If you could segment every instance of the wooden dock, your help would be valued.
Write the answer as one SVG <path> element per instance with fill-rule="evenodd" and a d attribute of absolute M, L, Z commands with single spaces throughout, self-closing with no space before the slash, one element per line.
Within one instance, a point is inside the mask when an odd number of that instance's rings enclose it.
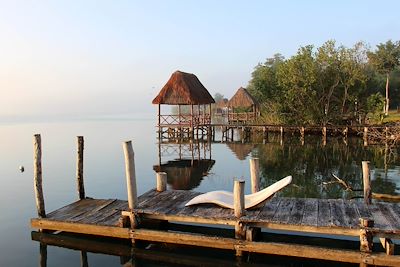
<path fill-rule="evenodd" d="M 63 232 L 130 240 L 133 246 L 141 242 L 161 243 L 235 251 L 237 256 L 241 256 L 245 253 L 255 253 L 286 256 L 360 264 L 360 266 L 374 265 L 381 266 L 400 266 L 400 256 L 395 255 L 395 246 L 391 239 L 400 239 L 400 204 L 371 202 L 368 162 L 363 162 L 364 194 L 364 202 L 339 199 L 311 199 L 275 197 L 266 202 L 264 206 L 249 210 L 244 210 L 244 181 L 235 181 L 234 193 L 235 199 L 234 210 L 223 208 L 210 204 L 205 204 L 185 207 L 186 202 L 201 193 L 184 190 L 166 190 L 167 173 L 157 173 L 157 188 L 137 197 L 134 155 L 131 142 L 125 142 L 123 146 L 125 155 L 128 201 L 116 199 L 94 199 L 85 197 L 83 182 L 83 138 L 78 137 L 77 180 L 79 200 L 49 213 L 45 213 L 45 208 L 42 187 L 41 142 L 40 135 L 34 135 L 34 181 L 38 217 L 31 219 L 31 226 L 45 232 Z M 292 241 L 284 242 L 264 238 L 265 234 L 259 234 L 263 232 L 282 231 L 293 237 L 315 234 L 321 237 L 338 238 L 345 236 L 360 238 L 360 249 L 347 249 Z M 258 191 L 258 171 L 256 163 L 251 169 L 252 192 Z M 222 229 L 215 234 L 208 231 L 212 227 Z M 381 244 L 372 243 L 375 236 Z M 180 228 L 170 227 L 177 224 L 185 226 Z"/>
<path fill-rule="evenodd" d="M 186 208 L 184 204 L 199 193 L 190 191 L 176 190 L 170 190 L 162 192 L 152 190 L 139 197 L 137 207 L 133 211 L 139 222 L 137 228 L 123 227 L 121 214 L 128 209 L 127 201 L 112 199 L 105 200 L 95 199 L 83 199 L 49 213 L 45 218 L 35 218 L 30 221 L 33 228 L 103 236 L 126 239 L 130 239 L 134 242 L 139 240 L 151 242 L 161 242 L 184 245 L 207 247 L 219 249 L 280 255 L 348 262 L 353 263 L 364 263 L 387 266 L 400 266 L 400 257 L 387 254 L 393 254 L 393 246 L 388 238 L 398 239 L 400 235 L 400 205 L 389 203 L 379 203 L 367 205 L 361 202 L 336 199 L 313 199 L 281 198 L 275 197 L 262 208 L 246 211 L 245 215 L 239 219 L 235 217 L 233 210 L 221 208 L 214 205 L 200 205 Z M 359 251 L 269 242 L 254 239 L 251 228 L 260 228 L 272 230 L 282 230 L 291 232 L 314 233 L 325 235 L 339 235 L 359 237 L 362 230 L 366 230 L 374 236 L 379 238 L 388 243 L 387 253 L 363 253 Z M 146 228 L 146 222 L 150 220 L 201 224 L 205 226 L 214 225 L 234 226 L 240 223 L 246 231 L 246 235 L 243 240 L 235 238 L 233 229 L 231 237 L 211 236 L 199 233 L 190 233 L 170 231 L 165 226 L 160 229 Z M 375 221 L 374 227 L 360 227 L 359 217 Z"/>

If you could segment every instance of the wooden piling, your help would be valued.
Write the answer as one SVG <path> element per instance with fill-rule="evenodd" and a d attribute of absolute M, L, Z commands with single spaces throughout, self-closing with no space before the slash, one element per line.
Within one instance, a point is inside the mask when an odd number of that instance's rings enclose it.
<path fill-rule="evenodd" d="M 322 132 L 323 144 L 326 145 L 327 135 L 327 129 L 325 125 L 322 129 Z"/>
<path fill-rule="evenodd" d="M 374 226 L 374 221 L 369 219 L 364 218 L 360 218 L 360 228 L 361 226 L 360 233 L 360 250 L 361 252 L 370 253 L 372 252 L 373 242 L 373 236 L 372 232 L 367 228 L 369 228 Z"/>
<path fill-rule="evenodd" d="M 39 219 L 40 218 L 45 218 L 46 216 L 44 199 L 42 187 L 42 168 L 41 159 L 42 155 L 41 144 L 41 138 L 40 134 L 35 134 L 33 139 L 34 147 L 34 185 L 36 204 Z"/>
<path fill-rule="evenodd" d="M 240 219 L 245 213 L 245 208 L 244 189 L 245 181 L 241 180 L 235 180 L 234 183 L 234 213 L 236 218 Z M 235 238 L 243 240 L 247 239 L 246 238 L 246 231 L 245 226 L 239 219 L 235 224 Z M 242 251 L 238 249 L 236 249 L 236 256 L 242 256 Z"/>
<path fill-rule="evenodd" d="M 77 136 L 77 150 L 76 169 L 77 189 L 79 197 L 79 199 L 85 199 L 84 179 L 83 176 L 83 163 L 84 157 L 83 159 L 84 141 L 84 137 L 82 136 Z"/>
<path fill-rule="evenodd" d="M 156 189 L 158 192 L 162 192 L 166 190 L 167 186 L 167 173 L 163 172 L 157 172 L 156 176 L 157 178 L 157 185 Z"/>
<path fill-rule="evenodd" d="M 128 141 L 123 143 L 123 147 L 125 159 L 126 183 L 127 181 L 128 203 L 129 208 L 131 211 L 136 207 L 137 203 L 137 198 L 136 177 L 135 171 L 134 152 L 132 146 L 132 141 Z"/>
<path fill-rule="evenodd" d="M 251 184 L 251 192 L 254 193 L 258 192 L 259 190 L 259 179 L 260 181 L 259 174 L 259 158 L 252 158 L 248 161 L 250 161 L 250 166 Z"/>
<path fill-rule="evenodd" d="M 369 161 L 362 161 L 363 182 L 364 194 L 364 200 L 365 204 L 371 204 L 371 196 L 372 194 L 370 182 L 370 174 Z"/>
<path fill-rule="evenodd" d="M 244 189 L 245 181 L 243 180 L 235 180 L 234 183 L 234 211 L 235 217 L 239 218 L 243 216 L 244 214 Z"/>

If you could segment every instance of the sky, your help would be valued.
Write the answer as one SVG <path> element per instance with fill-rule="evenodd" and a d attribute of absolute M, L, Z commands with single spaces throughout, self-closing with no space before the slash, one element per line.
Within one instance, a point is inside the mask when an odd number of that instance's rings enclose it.
<path fill-rule="evenodd" d="M 0 120 L 9 120 L 38 117 L 73 117 L 108 116 L 152 114 L 157 108 L 150 103 L 175 70 L 179 70 L 195 74 L 212 95 L 218 92 L 229 99 L 240 86 L 246 87 L 257 64 L 277 53 L 289 57 L 295 54 L 300 46 L 312 44 L 318 46 L 331 39 L 348 47 L 359 41 L 364 41 L 374 49 L 376 45 L 391 39 L 395 41 L 400 39 L 400 1 L 341 0 L 329 1 L 296 0 L 262 1 L 206 1 L 177 1 L 68 0 L 40 1 L 0 0 Z"/>

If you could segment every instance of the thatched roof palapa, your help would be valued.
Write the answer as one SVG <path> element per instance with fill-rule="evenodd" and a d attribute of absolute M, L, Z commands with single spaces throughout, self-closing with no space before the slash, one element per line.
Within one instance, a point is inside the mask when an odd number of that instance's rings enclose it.
<path fill-rule="evenodd" d="M 187 105 L 208 104 L 215 103 L 213 98 L 208 91 L 194 74 L 177 71 L 172 74 L 170 78 L 152 102 L 154 104 L 181 105 Z"/>
<path fill-rule="evenodd" d="M 257 101 L 245 88 L 241 87 L 240 87 L 235 94 L 228 102 L 228 106 L 237 108 L 238 107 L 251 107 L 253 106 L 258 107 L 258 103 Z"/>

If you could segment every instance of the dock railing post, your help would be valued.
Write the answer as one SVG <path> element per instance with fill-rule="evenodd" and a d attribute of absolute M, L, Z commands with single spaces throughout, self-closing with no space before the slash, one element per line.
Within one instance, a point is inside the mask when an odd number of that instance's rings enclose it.
<path fill-rule="evenodd" d="M 369 161 L 362 161 L 363 182 L 364 194 L 364 203 L 369 205 L 370 203 L 371 205 L 371 196 L 372 194 L 370 182 L 370 174 Z"/>
<path fill-rule="evenodd" d="M 160 192 L 166 191 L 167 185 L 167 173 L 163 172 L 158 172 L 156 173 L 157 183 L 156 189 L 159 193 Z"/>
<path fill-rule="evenodd" d="M 244 191 L 245 181 L 243 180 L 235 180 L 234 183 L 234 214 L 237 219 L 235 226 L 235 238 L 243 240 L 247 239 L 246 238 L 246 232 L 244 224 L 240 221 L 240 218 L 244 215 L 245 211 L 245 206 Z M 236 256 L 242 256 L 242 251 L 237 249 L 236 252 Z"/>
<path fill-rule="evenodd" d="M 83 163 L 84 157 L 83 159 L 84 141 L 84 137 L 82 136 L 77 136 L 77 151 L 76 168 L 77 188 L 78 193 L 79 195 L 79 199 L 85 199 L 84 179 L 83 174 Z"/>
<path fill-rule="evenodd" d="M 127 182 L 128 204 L 129 208 L 130 216 L 131 227 L 134 228 L 136 227 L 136 220 L 134 216 L 133 211 L 137 204 L 137 199 L 136 176 L 135 171 L 134 152 L 132 147 L 132 143 L 131 141 L 127 141 L 123 143 L 123 147 L 125 159 L 126 182 Z"/>
<path fill-rule="evenodd" d="M 40 134 L 35 134 L 33 139 L 34 149 L 34 188 L 35 192 L 36 204 L 38 215 L 39 218 L 45 218 L 46 216 L 44 199 L 42 185 L 42 167 L 41 160 L 42 156 L 41 143 L 41 138 Z"/>
<path fill-rule="evenodd" d="M 259 180 L 260 182 L 259 173 L 259 158 L 252 158 L 248 161 L 250 161 L 250 166 L 251 184 L 251 192 L 254 193 L 258 192 L 259 190 Z"/>

